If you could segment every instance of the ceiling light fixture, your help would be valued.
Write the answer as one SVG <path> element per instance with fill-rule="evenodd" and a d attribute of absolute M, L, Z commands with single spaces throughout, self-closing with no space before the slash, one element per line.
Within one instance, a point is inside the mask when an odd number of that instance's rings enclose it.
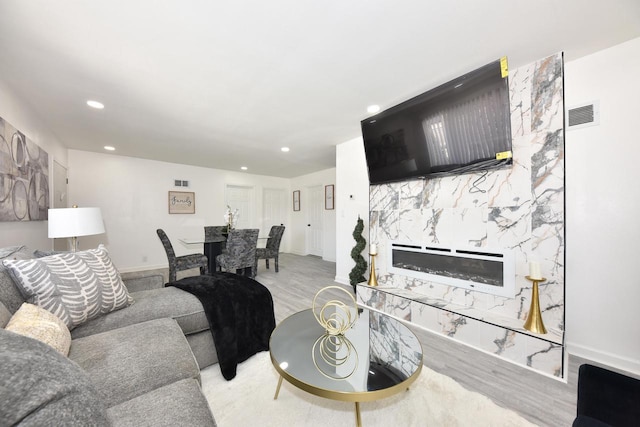
<path fill-rule="evenodd" d="M 374 114 L 380 111 L 380 106 L 378 105 L 371 105 L 367 107 L 367 112 L 373 114 Z"/>
<path fill-rule="evenodd" d="M 281 150 L 283 152 L 288 152 L 290 151 L 289 147 L 282 147 Z"/>
<path fill-rule="evenodd" d="M 111 146 L 104 146 L 103 148 L 108 151 L 115 151 L 115 147 Z"/>
<path fill-rule="evenodd" d="M 104 104 L 100 102 L 93 100 L 88 100 L 87 103 L 87 105 L 95 109 L 104 109 Z"/>
<path fill-rule="evenodd" d="M 247 170 L 249 169 L 245 166 L 242 166 L 241 169 L 242 170 L 246 171 Z"/>

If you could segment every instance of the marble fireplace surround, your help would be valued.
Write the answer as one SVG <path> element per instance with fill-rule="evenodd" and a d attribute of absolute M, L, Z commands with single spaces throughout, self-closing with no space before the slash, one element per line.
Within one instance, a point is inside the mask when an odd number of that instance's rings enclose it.
<path fill-rule="evenodd" d="M 479 173 L 370 186 L 370 241 L 379 247 L 376 263 L 379 286 L 375 288 L 359 285 L 356 289 L 359 303 L 521 365 L 556 378 L 564 378 L 564 251 L 565 247 L 564 194 L 564 115 L 562 54 L 559 53 L 509 72 L 513 161 L 512 167 L 488 172 L 484 178 Z M 515 268 L 515 298 L 486 294 L 441 283 L 388 272 L 389 245 L 391 241 L 459 247 L 500 248 L 513 252 Z M 529 311 L 532 283 L 526 279 L 530 260 L 539 262 L 546 281 L 540 284 L 540 304 L 547 334 L 533 334 L 522 327 Z"/>

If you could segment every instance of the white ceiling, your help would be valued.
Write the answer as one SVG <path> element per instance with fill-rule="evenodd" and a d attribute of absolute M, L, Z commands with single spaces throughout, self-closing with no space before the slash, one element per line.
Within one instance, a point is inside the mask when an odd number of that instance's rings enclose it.
<path fill-rule="evenodd" d="M 268 1 L 162 0 L 0 0 L 0 77 L 26 101 L 65 145 L 75 149 L 102 152 L 104 144 L 116 146 L 115 154 L 236 171 L 245 165 L 250 173 L 284 177 L 294 177 L 335 166 L 335 145 L 360 136 L 360 120 L 367 117 L 366 106 L 377 103 L 384 109 L 505 55 L 512 69 L 563 50 L 568 61 L 640 36 L 640 0 L 392 0 L 272 0 Z M 105 110 L 92 110 L 84 103 L 91 98 L 105 103 Z M 282 145 L 292 148 L 288 154 L 280 152 Z"/>

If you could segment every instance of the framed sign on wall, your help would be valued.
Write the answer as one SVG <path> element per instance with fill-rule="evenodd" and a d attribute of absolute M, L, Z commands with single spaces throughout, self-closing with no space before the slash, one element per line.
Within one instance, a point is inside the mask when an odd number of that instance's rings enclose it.
<path fill-rule="evenodd" d="M 168 210 L 169 214 L 195 214 L 195 192 L 168 191 Z"/>
<path fill-rule="evenodd" d="M 293 193 L 293 211 L 300 211 L 300 190 L 295 190 Z"/>
<path fill-rule="evenodd" d="M 325 188 L 325 210 L 333 210 L 335 206 L 334 191 L 334 185 L 326 185 Z"/>

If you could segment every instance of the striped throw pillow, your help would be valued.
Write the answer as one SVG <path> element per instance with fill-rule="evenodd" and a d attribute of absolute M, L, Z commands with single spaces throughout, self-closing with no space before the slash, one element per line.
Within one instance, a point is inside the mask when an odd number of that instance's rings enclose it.
<path fill-rule="evenodd" d="M 4 260 L 3 264 L 28 302 L 39 306 L 54 314 L 64 322 L 70 330 L 89 320 L 130 305 L 133 301 L 112 262 L 105 247 L 101 245 L 96 249 L 73 253 L 69 252 L 28 260 Z"/>

